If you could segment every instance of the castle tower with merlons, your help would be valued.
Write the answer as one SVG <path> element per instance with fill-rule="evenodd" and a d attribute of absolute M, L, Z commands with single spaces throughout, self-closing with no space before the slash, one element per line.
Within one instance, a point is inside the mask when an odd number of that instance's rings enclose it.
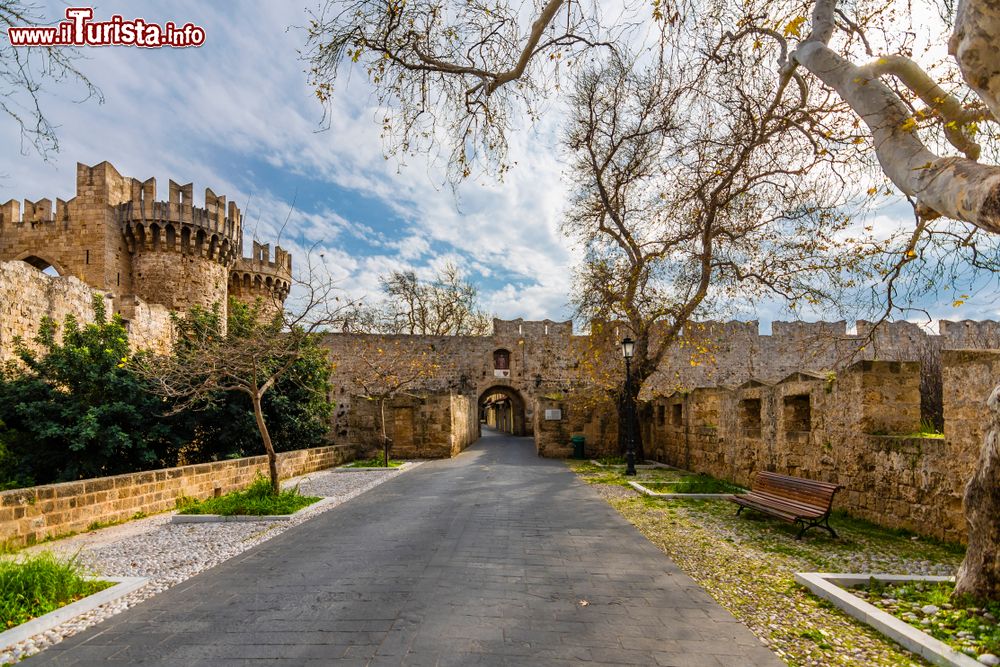
<path fill-rule="evenodd" d="M 291 285 L 291 256 L 278 246 L 272 261 L 269 246 L 254 242 L 252 257 L 242 258 L 242 219 L 239 207 L 206 187 L 203 206 L 194 206 L 193 184 L 180 185 L 170 180 L 166 201 L 157 201 L 157 182 L 152 178 L 144 181 L 121 175 L 108 161 L 92 166 L 77 164 L 76 196 L 68 200 L 56 199 L 54 210 L 51 199 L 12 201 L 0 205 L 0 261 L 21 260 L 42 271 L 50 268 L 62 276 L 73 276 L 108 296 L 115 311 L 130 319 L 139 303 L 159 304 L 178 313 L 196 305 L 208 308 L 217 303 L 225 307 L 229 296 L 250 302 L 260 298 L 268 309 L 281 307 Z"/>

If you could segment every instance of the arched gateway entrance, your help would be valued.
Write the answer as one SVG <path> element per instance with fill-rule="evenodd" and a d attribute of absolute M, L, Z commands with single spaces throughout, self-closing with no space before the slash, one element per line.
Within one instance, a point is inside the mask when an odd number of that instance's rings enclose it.
<path fill-rule="evenodd" d="M 518 436 L 525 436 L 525 402 L 518 391 L 508 386 L 497 385 L 490 388 L 481 393 L 479 400 L 479 412 L 480 422 L 492 428 Z"/>

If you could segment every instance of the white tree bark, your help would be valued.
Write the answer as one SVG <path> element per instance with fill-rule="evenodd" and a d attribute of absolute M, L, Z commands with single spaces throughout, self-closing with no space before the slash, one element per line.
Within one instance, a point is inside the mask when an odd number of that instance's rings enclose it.
<path fill-rule="evenodd" d="M 914 132 L 904 125 L 910 116 L 906 108 L 895 93 L 878 79 L 867 76 L 861 68 L 843 58 L 821 41 L 806 41 L 791 56 L 843 97 L 871 130 L 878 160 L 884 172 L 898 188 L 941 216 L 969 222 L 987 231 L 1000 232 L 1000 167 L 982 164 L 966 158 L 940 157 L 929 150 Z"/>
<path fill-rule="evenodd" d="M 965 490 L 965 511 L 969 532 L 968 550 L 956 578 L 956 593 L 994 600 L 1000 599 L 1000 385 L 993 392 L 987 403 L 990 416 L 976 471 Z"/>
<path fill-rule="evenodd" d="M 949 43 L 949 51 L 955 58 L 967 83 L 980 97 L 996 118 L 1000 119 L 1000 0 L 959 0 L 954 30 Z"/>
<path fill-rule="evenodd" d="M 816 0 L 812 20 L 812 32 L 789 57 L 787 67 L 802 66 L 839 93 L 871 130 L 876 154 L 883 171 L 897 187 L 917 200 L 921 208 L 949 218 L 969 222 L 986 231 L 1000 233 L 1000 166 L 979 164 L 975 159 L 939 156 L 928 149 L 912 130 L 911 116 L 900 98 L 878 78 L 887 73 L 898 77 L 947 120 L 950 116 L 960 126 L 962 110 L 951 100 L 943 99 L 940 89 L 912 62 L 898 58 L 881 59 L 866 67 L 857 67 L 828 46 L 836 28 L 834 18 L 837 0 Z M 994 600 L 1000 599 L 1000 385 L 988 399 L 989 421 L 975 472 L 965 490 L 964 509 L 969 531 L 969 547 L 956 579 L 956 593 Z M 1000 118 L 1000 0 L 960 0 L 949 50 L 958 63 L 964 78 L 992 113 L 994 123 Z M 952 132 L 947 138 L 970 158 L 978 157 L 978 146 L 961 144 L 966 137 Z"/>
<path fill-rule="evenodd" d="M 926 147 L 907 122 L 911 117 L 906 107 L 897 95 L 878 78 L 878 71 L 860 67 L 841 56 L 827 45 L 835 27 L 833 18 L 837 0 L 818 0 L 814 8 L 812 34 L 789 55 L 792 61 L 804 67 L 839 94 L 861 118 L 871 131 L 877 158 L 884 172 L 899 189 L 917 200 L 921 207 L 942 216 L 971 223 L 987 231 L 1000 232 L 1000 166 L 981 164 L 967 158 L 938 156 Z M 995 53 L 1000 35 L 998 28 L 992 45 L 981 45 L 983 30 L 977 30 L 975 38 L 960 40 L 962 44 L 973 42 L 979 46 L 968 49 L 980 57 L 990 49 Z M 967 5 L 998 5 L 999 0 L 965 0 Z M 990 85 L 1000 87 L 1000 77 L 995 76 Z M 984 64 L 982 68 L 999 66 L 996 61 Z M 965 13 L 968 17 L 973 10 L 966 7 Z"/>

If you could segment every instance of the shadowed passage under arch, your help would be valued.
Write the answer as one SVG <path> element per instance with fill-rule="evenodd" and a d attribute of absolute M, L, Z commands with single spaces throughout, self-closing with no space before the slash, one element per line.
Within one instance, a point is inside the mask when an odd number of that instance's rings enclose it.
<path fill-rule="evenodd" d="M 496 385 L 482 392 L 479 399 L 479 412 L 480 422 L 497 430 L 517 436 L 522 436 L 526 433 L 525 424 L 525 401 L 518 391 L 508 386 Z"/>

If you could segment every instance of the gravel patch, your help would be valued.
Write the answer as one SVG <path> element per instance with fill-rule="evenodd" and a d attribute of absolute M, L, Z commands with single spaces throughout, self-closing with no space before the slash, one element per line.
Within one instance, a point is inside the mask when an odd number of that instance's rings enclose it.
<path fill-rule="evenodd" d="M 342 503 L 400 474 L 400 469 L 381 470 L 373 469 L 346 475 L 330 471 L 320 471 L 282 482 L 285 488 L 298 485 L 301 494 L 336 499 L 333 503 L 306 509 L 290 520 L 241 523 L 170 524 L 171 512 L 33 547 L 31 551 L 48 550 L 65 557 L 74 556 L 86 572 L 99 576 L 140 576 L 150 578 L 150 582 L 143 588 L 18 644 L 0 648 L 0 665 L 11 664 L 36 653 L 139 603 L 205 570 L 215 566 L 278 534 Z"/>
<path fill-rule="evenodd" d="M 796 585 L 793 576 L 795 571 L 860 572 L 954 576 L 963 554 L 953 546 L 915 538 L 841 516 L 830 520 L 842 538 L 837 541 L 818 531 L 810 531 L 801 542 L 794 539 L 797 529 L 786 524 L 747 513 L 736 518 L 734 505 L 725 501 L 661 500 L 644 497 L 603 472 L 576 465 L 572 466 L 603 497 L 732 614 L 745 624 L 788 665 L 817 666 L 835 665 L 876 666 L 927 665 L 925 661 Z"/>

